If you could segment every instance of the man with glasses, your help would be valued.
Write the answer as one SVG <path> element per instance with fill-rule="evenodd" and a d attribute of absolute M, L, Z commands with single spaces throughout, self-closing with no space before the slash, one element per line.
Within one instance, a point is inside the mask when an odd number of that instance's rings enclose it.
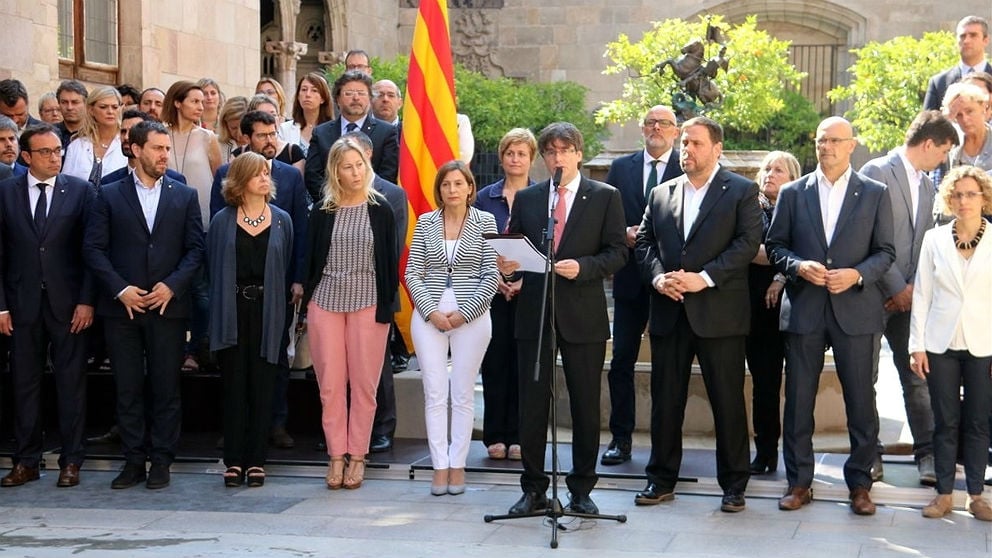
<path fill-rule="evenodd" d="M 634 153 L 620 157 L 612 162 L 605 181 L 619 190 L 622 198 L 626 225 L 627 263 L 613 277 L 614 314 L 613 319 L 613 350 L 608 377 L 611 405 L 609 427 L 613 438 L 601 458 L 601 464 L 609 466 L 621 464 L 631 459 L 631 444 L 635 421 L 635 394 L 634 367 L 647 321 L 650 297 L 647 284 L 642 280 L 633 251 L 634 243 L 645 208 L 648 195 L 655 186 L 683 174 L 679 161 L 679 152 L 674 146 L 679 133 L 674 112 L 667 106 L 655 105 L 646 112 L 641 122 L 644 148 Z"/>
<path fill-rule="evenodd" d="M 372 78 L 359 70 L 348 70 L 333 83 L 332 95 L 339 109 L 339 117 L 319 125 L 313 131 L 305 165 L 304 180 L 307 190 L 315 201 L 321 199 L 325 178 L 325 169 L 330 148 L 343 134 L 358 130 L 369 136 L 374 146 L 371 164 L 377 175 L 393 183 L 397 181 L 399 155 L 398 133 L 396 127 L 373 116 L 369 111 L 372 92 Z"/>
<path fill-rule="evenodd" d="M 544 470 L 548 419 L 551 394 L 550 376 L 555 370 L 553 354 L 560 350 L 566 383 L 569 395 L 573 430 L 572 449 L 572 468 L 565 479 L 570 493 L 569 509 L 574 513 L 598 514 L 598 508 L 589 495 L 598 480 L 595 469 L 599 443 L 601 372 L 610 331 L 603 280 L 621 268 L 629 255 L 624 240 L 624 212 L 620 194 L 614 187 L 581 176 L 583 138 L 580 131 L 568 122 L 550 123 L 539 135 L 538 146 L 549 174 L 561 176 L 557 184 L 546 181 L 517 192 L 507 232 L 523 234 L 544 253 L 547 249 L 546 233 L 552 217 L 555 264 L 554 298 L 542 324 L 539 319 L 544 295 L 544 273 L 523 272 L 515 324 L 520 374 L 520 441 L 524 471 L 520 480 L 523 495 L 508 511 L 515 516 L 545 510 L 549 504 L 546 493 L 550 481 Z M 520 264 L 500 258 L 496 261 L 504 278 L 511 281 Z M 532 373 L 539 349 L 537 339 L 543 327 L 540 374 L 536 383 Z"/>
<path fill-rule="evenodd" d="M 359 49 L 352 49 L 346 54 L 344 63 L 346 71 L 358 71 L 366 74 L 371 77 L 372 75 L 372 69 L 370 65 L 370 56 L 366 51 Z"/>
<path fill-rule="evenodd" d="M 876 508 L 869 495 L 872 484 L 871 468 L 874 461 L 879 427 L 874 411 L 873 367 L 878 358 L 875 337 L 884 331 L 884 298 L 879 285 L 895 258 L 891 199 L 883 184 L 854 171 L 849 161 L 857 143 L 851 124 L 841 117 L 829 117 L 821 122 L 816 133 L 817 170 L 781 188 L 766 240 L 766 249 L 774 266 L 788 278 L 781 308 L 781 329 L 785 333 L 786 365 L 783 452 L 789 488 L 779 502 L 780 510 L 797 510 L 811 501 L 815 461 L 812 442 L 814 423 L 813 416 L 825 347 L 831 347 L 844 399 L 852 451 L 843 469 L 854 514 L 873 515 Z"/>
<path fill-rule="evenodd" d="M 400 125 L 399 111 L 402 105 L 402 95 L 397 85 L 391 80 L 386 79 L 375 82 L 373 86 L 372 110 L 375 117 L 379 119 L 399 127 Z"/>
<path fill-rule="evenodd" d="M 85 267 L 82 252 L 85 225 L 95 193 L 89 182 L 59 173 L 63 154 L 61 139 L 54 127 L 45 124 L 26 128 L 20 136 L 21 150 L 29 168 L 28 174 L 0 182 L 0 246 L 3 256 L 0 260 L 0 334 L 11 337 L 11 375 L 13 391 L 16 448 L 13 458 L 14 467 L 0 482 L 2 487 L 15 487 L 38 479 L 42 450 L 41 383 L 50 350 L 56 389 L 61 443 L 57 487 L 72 487 L 79 483 L 79 469 L 85 456 L 84 437 L 86 391 L 84 371 L 87 345 L 87 330 L 93 323 L 95 291 L 92 276 Z"/>

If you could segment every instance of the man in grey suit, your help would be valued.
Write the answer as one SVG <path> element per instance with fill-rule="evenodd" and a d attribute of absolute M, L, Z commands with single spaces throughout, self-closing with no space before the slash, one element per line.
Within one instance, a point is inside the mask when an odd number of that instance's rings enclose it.
<path fill-rule="evenodd" d="M 956 29 L 960 59 L 959 63 L 953 67 L 935 75 L 929 80 L 924 100 L 924 110 L 940 110 L 948 86 L 959 81 L 964 75 L 977 71 L 992 74 L 992 66 L 986 60 L 985 50 L 990 42 L 988 21 L 984 18 L 973 15 L 965 17 L 958 22 Z"/>
<path fill-rule="evenodd" d="M 884 335 L 892 351 L 894 364 L 899 374 L 907 417 L 914 441 L 913 448 L 921 485 L 935 486 L 936 481 L 934 467 L 932 441 L 934 423 L 928 388 L 925 381 L 914 374 L 910 368 L 908 346 L 910 315 L 914 279 L 924 233 L 933 226 L 934 187 L 927 174 L 945 161 L 951 148 L 958 143 L 958 134 L 952 123 L 937 110 L 920 112 L 906 131 L 905 144 L 882 157 L 867 162 L 859 172 L 886 185 L 891 201 L 896 259 L 879 284 L 885 299 L 886 321 Z M 872 472 L 873 481 L 881 480 L 883 472 L 880 455 L 876 457 Z M 879 371 L 875 366 L 875 381 Z M 880 335 L 875 340 L 880 344 Z"/>
<path fill-rule="evenodd" d="M 825 347 L 831 346 L 844 397 L 851 448 L 850 456 L 844 466 L 845 479 L 850 492 L 851 508 L 857 515 L 873 515 L 876 509 L 869 495 L 872 483 L 870 471 L 876 452 L 878 422 L 874 412 L 873 368 L 877 352 L 875 336 L 884 330 L 883 294 L 878 285 L 895 258 L 891 203 L 885 185 L 852 171 L 850 159 L 857 142 L 851 124 L 841 117 L 830 117 L 821 122 L 816 132 L 817 170 L 782 188 L 765 243 L 771 261 L 788 279 L 781 309 L 781 329 L 785 332 L 786 374 L 783 442 L 788 488 L 778 507 L 783 510 L 796 510 L 811 501 L 814 469 L 813 436 L 813 414 Z"/>

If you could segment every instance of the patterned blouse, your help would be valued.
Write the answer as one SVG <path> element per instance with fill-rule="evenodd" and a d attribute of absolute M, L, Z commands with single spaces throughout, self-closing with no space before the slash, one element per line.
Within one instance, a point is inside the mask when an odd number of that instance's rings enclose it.
<path fill-rule="evenodd" d="M 375 264 L 373 254 L 373 235 L 366 202 L 355 206 L 341 207 L 336 210 L 335 221 L 322 277 L 314 291 L 313 300 L 321 309 L 331 312 L 352 312 L 376 305 Z"/>

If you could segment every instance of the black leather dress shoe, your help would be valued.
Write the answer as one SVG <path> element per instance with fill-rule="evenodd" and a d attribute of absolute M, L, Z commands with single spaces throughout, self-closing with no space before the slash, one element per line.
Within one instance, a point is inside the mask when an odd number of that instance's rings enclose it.
<path fill-rule="evenodd" d="M 670 501 L 674 499 L 674 490 L 670 488 L 663 488 L 655 483 L 649 483 L 645 489 L 635 495 L 635 505 L 656 505 L 665 501 Z"/>
<path fill-rule="evenodd" d="M 601 457 L 601 464 L 607 466 L 618 465 L 631 460 L 631 441 L 622 441 L 612 440 L 608 448 Z"/>
<path fill-rule="evenodd" d="M 384 435 L 373 437 L 370 444 L 370 453 L 382 453 L 391 451 L 393 445 L 393 441 L 391 437 Z"/>
<path fill-rule="evenodd" d="M 523 515 L 543 511 L 547 509 L 548 505 L 548 500 L 545 494 L 534 492 L 525 492 L 521 497 L 508 511 L 508 515 Z"/>
<path fill-rule="evenodd" d="M 758 475 L 771 474 L 776 472 L 778 459 L 777 453 L 773 455 L 766 455 L 759 452 L 755 456 L 749 466 L 749 472 L 754 475 Z"/>
<path fill-rule="evenodd" d="M 170 483 L 170 470 L 168 465 L 153 463 L 149 469 L 146 484 L 146 488 L 151 489 L 159 489 L 167 487 Z"/>
<path fill-rule="evenodd" d="M 594 503 L 590 496 L 586 494 L 582 495 L 572 494 L 566 510 L 574 513 L 587 514 L 599 514 L 598 506 Z"/>
<path fill-rule="evenodd" d="M 111 482 L 111 489 L 126 489 L 146 480 L 146 472 L 143 464 L 137 464 L 127 463 L 123 468 L 116 478 Z"/>
<path fill-rule="evenodd" d="M 743 511 L 746 507 L 745 498 L 743 492 L 733 490 L 729 490 L 724 493 L 721 503 L 721 511 L 730 513 Z"/>

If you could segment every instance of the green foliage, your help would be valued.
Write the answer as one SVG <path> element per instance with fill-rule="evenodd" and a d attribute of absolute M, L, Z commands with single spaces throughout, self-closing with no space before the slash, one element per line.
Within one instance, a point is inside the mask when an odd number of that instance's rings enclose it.
<path fill-rule="evenodd" d="M 786 91 L 783 95 L 784 108 L 775 114 L 763 128 L 757 133 L 742 131 L 732 128 L 725 128 L 725 137 L 724 148 L 730 150 L 780 150 L 789 152 L 796 156 L 805 169 L 816 165 L 813 137 L 816 128 L 822 117 L 816 110 L 813 104 L 799 93 L 794 91 Z"/>
<path fill-rule="evenodd" d="M 844 115 L 851 121 L 863 143 L 871 150 L 884 150 L 902 144 L 906 128 L 921 109 L 928 80 L 932 75 L 957 63 L 959 57 L 954 34 L 947 31 L 925 33 L 921 39 L 907 36 L 896 37 L 883 43 L 871 42 L 861 48 L 850 50 L 858 58 L 848 71 L 851 75 L 851 85 L 837 87 L 826 93 L 832 102 L 853 100 L 853 107 Z"/>
<path fill-rule="evenodd" d="M 626 35 L 621 34 L 616 41 L 608 44 L 605 56 L 611 60 L 604 74 L 626 74 L 621 98 L 606 103 L 596 114 L 597 121 L 623 123 L 639 120 L 649 107 L 658 104 L 672 105 L 672 97 L 678 90 L 678 80 L 668 68 L 661 75 L 653 70 L 661 60 L 679 57 L 681 47 L 690 41 L 706 37 L 707 24 L 720 28 L 725 35 L 729 68 L 727 72 L 719 71 L 714 81 L 724 95 L 723 104 L 704 112 L 727 127 L 753 133 L 758 132 L 784 107 L 784 95 L 790 86 L 796 86 L 805 75 L 788 62 L 790 42 L 777 39 L 756 28 L 756 18 L 750 15 L 742 24 L 735 26 L 724 22 L 722 17 L 713 15 L 695 22 L 673 19 L 652 23 L 652 28 L 644 34 L 640 41 L 632 43 Z M 706 46 L 705 59 L 717 56 L 720 45 L 713 43 Z"/>
<path fill-rule="evenodd" d="M 531 129 L 536 135 L 546 125 L 556 121 L 567 121 L 576 125 L 583 134 L 586 159 L 590 158 L 601 151 L 606 132 L 605 124 L 595 122 L 594 115 L 586 107 L 587 88 L 574 82 L 533 83 L 504 78 L 491 78 L 456 64 L 455 77 L 458 111 L 470 116 L 477 151 L 495 151 L 502 136 L 513 127 L 525 127 Z M 371 63 L 374 79 L 391 79 L 405 94 L 409 57 L 398 56 L 391 60 L 372 59 Z M 328 69 L 328 76 L 337 76 L 345 69 L 342 63 Z"/>

